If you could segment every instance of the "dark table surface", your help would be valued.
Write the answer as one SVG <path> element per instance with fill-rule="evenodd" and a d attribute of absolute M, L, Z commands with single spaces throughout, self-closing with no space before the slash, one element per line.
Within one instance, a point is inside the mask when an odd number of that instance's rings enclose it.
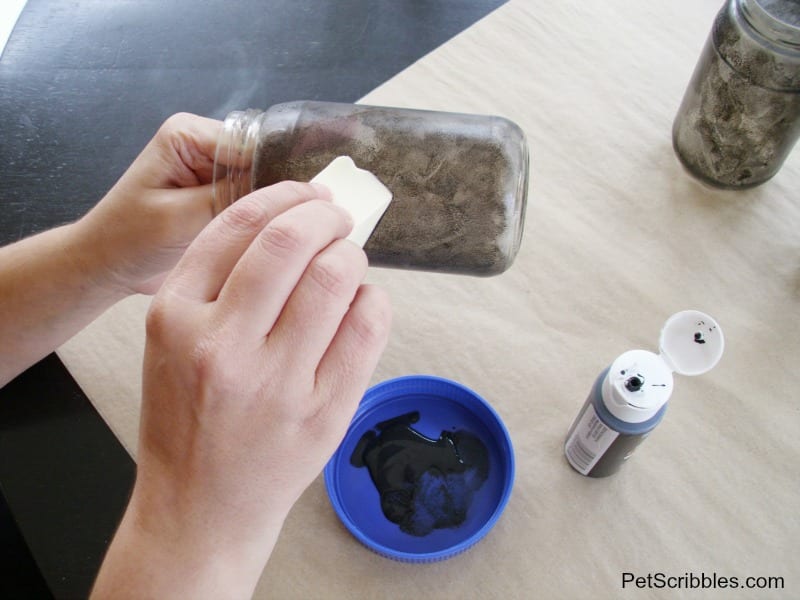
<path fill-rule="evenodd" d="M 231 109 L 264 108 L 281 101 L 307 99 L 353 102 L 505 2 L 498 0 L 336 0 L 243 0 L 238 2 L 135 0 L 29 0 L 0 60 L 0 245 L 79 218 L 110 188 L 168 115 L 182 110 L 222 119 Z M 0 544 L 3 548 L 0 597 L 86 597 L 126 501 L 135 474 L 135 465 L 54 353 L 0 390 Z"/>

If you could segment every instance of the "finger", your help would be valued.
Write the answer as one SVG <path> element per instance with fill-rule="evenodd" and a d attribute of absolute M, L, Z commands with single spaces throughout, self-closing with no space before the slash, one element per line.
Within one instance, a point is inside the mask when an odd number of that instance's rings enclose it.
<path fill-rule="evenodd" d="M 185 297 L 204 302 L 215 300 L 234 267 L 256 237 L 270 221 L 291 208 L 313 199 L 330 200 L 330 192 L 324 186 L 293 182 L 282 182 L 275 185 L 260 189 L 244 197 L 221 213 L 201 231 L 171 273 L 165 285 Z"/>
<path fill-rule="evenodd" d="M 349 240 L 337 240 L 312 260 L 290 297 L 269 336 L 264 350 L 288 372 L 307 374 L 311 384 L 320 361 L 327 350 L 352 302 L 367 270 L 367 260 L 363 250 Z"/>
<path fill-rule="evenodd" d="M 130 170 L 140 183 L 148 187 L 163 188 L 186 187 L 208 184 L 212 181 L 215 149 L 222 122 L 188 113 L 178 113 L 168 118 L 132 165 Z"/>
<path fill-rule="evenodd" d="M 253 339 L 262 340 L 271 330 L 293 290 L 313 258 L 336 239 L 345 237 L 352 228 L 352 219 L 347 211 L 329 202 L 313 200 L 294 207 L 272 219 L 257 235 L 235 266 L 220 292 L 217 304 L 222 319 L 232 324 L 234 329 L 252 335 Z"/>
<path fill-rule="evenodd" d="M 337 333 L 321 361 L 317 371 L 316 383 L 317 395 L 323 400 L 316 416 L 320 421 L 343 432 L 353 415 L 386 346 L 391 328 L 391 306 L 388 294 L 381 288 L 370 285 L 362 285 L 359 290 Z"/>

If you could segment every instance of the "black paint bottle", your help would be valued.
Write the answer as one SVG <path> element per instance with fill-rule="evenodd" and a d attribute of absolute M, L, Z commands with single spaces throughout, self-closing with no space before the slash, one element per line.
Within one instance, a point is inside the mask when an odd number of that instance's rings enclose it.
<path fill-rule="evenodd" d="M 723 352 L 724 340 L 722 331 L 713 318 L 699 311 L 687 310 L 674 315 L 665 323 L 660 336 L 660 355 L 644 350 L 631 350 L 620 355 L 598 378 L 577 417 L 569 429 L 564 448 L 567 461 L 579 473 L 592 477 L 604 477 L 616 473 L 637 447 L 658 424 L 664 416 L 673 386 L 673 373 L 692 376 L 707 372 L 717 364 Z"/>

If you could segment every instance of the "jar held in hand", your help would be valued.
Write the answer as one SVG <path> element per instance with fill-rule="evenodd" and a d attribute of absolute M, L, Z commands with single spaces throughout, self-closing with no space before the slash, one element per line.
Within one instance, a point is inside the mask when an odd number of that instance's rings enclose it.
<path fill-rule="evenodd" d="M 358 167 L 373 172 L 393 194 L 392 202 L 364 247 L 372 265 L 476 275 L 493 275 L 505 271 L 515 259 L 522 237 L 528 178 L 528 150 L 524 134 L 515 123 L 500 117 L 309 101 L 278 104 L 263 112 L 254 110 L 229 113 L 218 144 L 214 185 L 215 207 L 217 213 L 248 192 L 286 179 L 309 181 L 339 155 L 349 155 Z"/>

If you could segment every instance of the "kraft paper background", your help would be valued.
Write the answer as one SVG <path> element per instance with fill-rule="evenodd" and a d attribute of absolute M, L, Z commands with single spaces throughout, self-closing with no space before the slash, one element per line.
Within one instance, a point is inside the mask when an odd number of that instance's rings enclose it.
<path fill-rule="evenodd" d="M 687 0 L 671 2 L 553 2 L 513 0 L 363 98 L 364 103 L 503 115 L 519 123 L 528 136 L 531 152 L 531 184 L 524 241 L 516 263 L 506 274 L 488 279 L 372 269 L 369 280 L 387 287 L 394 301 L 394 330 L 372 383 L 405 374 L 428 373 L 459 380 L 490 400 L 509 428 L 516 449 L 517 475 L 513 495 L 498 525 L 473 549 L 446 562 L 419 566 L 395 562 L 371 553 L 347 533 L 330 507 L 321 478 L 312 484 L 291 513 L 256 593 L 256 598 L 791 598 L 800 595 L 800 406 L 798 307 L 800 303 L 800 150 L 796 149 L 775 179 L 751 191 L 725 192 L 706 189 L 683 172 L 671 148 L 671 124 L 720 2 Z M 619 354 L 633 348 L 656 350 L 660 327 L 672 313 L 688 308 L 706 311 L 720 322 L 728 342 L 722 361 L 711 373 L 693 378 L 678 376 L 666 418 L 617 476 L 599 481 L 580 476 L 566 464 L 562 451 L 564 436 L 598 373 Z M 60 349 L 58 353 L 127 449 L 135 456 L 147 297 L 134 297 L 118 305 Z M 622 572 L 735 576 L 783 576 L 784 591 L 621 590 Z"/>

